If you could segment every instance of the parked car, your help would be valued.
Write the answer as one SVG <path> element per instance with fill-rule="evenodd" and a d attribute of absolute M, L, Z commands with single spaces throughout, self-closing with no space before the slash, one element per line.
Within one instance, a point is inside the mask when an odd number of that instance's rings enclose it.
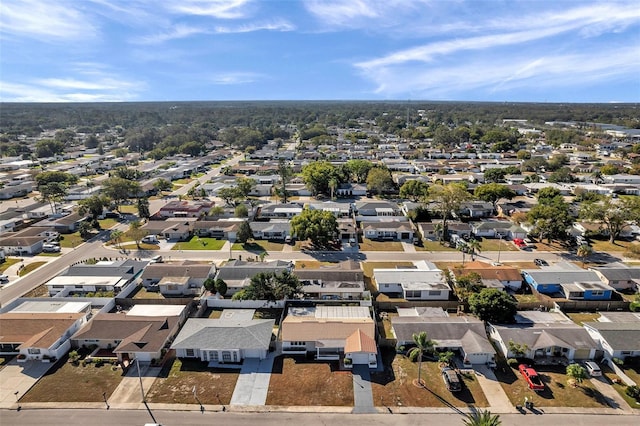
<path fill-rule="evenodd" d="M 152 257 L 150 263 L 163 263 L 163 257 L 161 255 L 157 255 L 157 256 Z"/>
<path fill-rule="evenodd" d="M 0 274 L 0 283 L 5 283 L 9 281 L 9 277 L 6 275 L 2 274 L 1 276 Z"/>
<path fill-rule="evenodd" d="M 600 368 L 595 362 L 591 361 L 586 361 L 584 364 L 587 371 L 591 377 L 598 377 L 602 375 L 602 372 Z"/>
<path fill-rule="evenodd" d="M 458 375 L 455 371 L 450 368 L 446 367 L 442 369 L 442 375 L 445 385 L 449 391 L 453 392 L 457 392 L 462 390 L 462 384 Z"/>
<path fill-rule="evenodd" d="M 522 375 L 525 379 L 529 388 L 537 392 L 544 390 L 544 385 L 536 371 L 532 367 L 525 364 L 519 364 L 519 370 Z"/>
<path fill-rule="evenodd" d="M 60 246 L 58 245 L 51 244 L 47 243 L 48 244 L 44 244 L 43 247 L 42 251 L 46 253 L 59 253 L 61 250 Z"/>
<path fill-rule="evenodd" d="M 159 242 L 159 241 L 156 235 L 146 235 L 148 236 L 144 236 L 141 241 L 143 243 L 154 244 L 158 244 Z"/>
<path fill-rule="evenodd" d="M 547 266 L 549 265 L 548 262 L 543 259 L 535 258 L 534 261 L 535 265 L 540 266 Z"/>
<path fill-rule="evenodd" d="M 355 238 L 350 238 L 349 241 L 349 245 L 353 247 L 356 246 L 357 243 Z"/>

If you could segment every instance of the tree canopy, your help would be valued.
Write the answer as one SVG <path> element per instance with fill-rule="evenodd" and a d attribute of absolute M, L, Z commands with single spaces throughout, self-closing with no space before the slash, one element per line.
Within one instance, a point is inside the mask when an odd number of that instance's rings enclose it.
<path fill-rule="evenodd" d="M 503 185 L 496 183 L 490 183 L 488 184 L 480 185 L 476 187 L 474 191 L 474 195 L 481 200 L 492 203 L 495 212 L 497 203 L 500 199 L 507 199 L 509 200 L 516 196 L 515 192 L 505 185 Z"/>
<path fill-rule="evenodd" d="M 452 183 L 445 185 L 434 185 L 429 187 L 428 192 L 428 199 L 436 206 L 436 210 L 442 217 L 442 232 L 445 237 L 447 234 L 447 224 L 448 218 L 459 211 L 462 203 L 471 198 L 465 186 L 457 183 Z"/>
<path fill-rule="evenodd" d="M 517 302 L 507 293 L 501 290 L 488 288 L 489 289 L 482 289 L 479 293 L 473 294 L 469 297 L 469 304 L 471 312 L 478 316 L 481 320 L 493 323 L 512 323 L 517 311 Z"/>
<path fill-rule="evenodd" d="M 366 182 L 367 186 L 367 190 L 373 193 L 378 194 L 382 194 L 387 193 L 393 190 L 395 186 L 395 184 L 392 178 L 391 173 L 387 168 L 379 167 L 375 167 L 370 169 L 368 173 Z"/>
<path fill-rule="evenodd" d="M 405 182 L 400 188 L 399 194 L 401 198 L 409 199 L 415 202 L 417 202 L 423 199 L 427 196 L 428 190 L 428 184 L 422 181 L 416 179 L 412 179 Z"/>
<path fill-rule="evenodd" d="M 282 273 L 265 272 L 261 272 L 254 276 L 248 286 L 234 294 L 232 298 L 235 300 L 259 300 L 276 301 L 295 297 L 302 292 L 302 285 L 296 276 L 287 271 L 280 272 Z"/>
<path fill-rule="evenodd" d="M 333 240 L 337 234 L 338 230 L 338 223 L 333 213 L 327 211 L 304 209 L 302 213 L 296 216 L 291 219 L 291 225 L 292 235 L 294 235 L 300 240 L 310 240 L 314 245 L 322 247 L 326 246 L 329 242 Z"/>
<path fill-rule="evenodd" d="M 640 224 L 640 197 L 635 197 L 623 198 L 615 200 L 610 197 L 607 197 L 600 201 L 583 202 L 580 212 L 580 216 L 585 219 L 590 220 L 600 221 L 608 231 L 609 235 L 609 242 L 614 243 L 625 227 Z"/>
<path fill-rule="evenodd" d="M 314 195 L 321 194 L 330 195 L 330 188 L 329 184 L 332 179 L 336 179 L 340 182 L 342 182 L 340 174 L 336 168 L 329 161 L 317 161 L 303 167 L 302 172 L 302 177 L 306 186 Z"/>

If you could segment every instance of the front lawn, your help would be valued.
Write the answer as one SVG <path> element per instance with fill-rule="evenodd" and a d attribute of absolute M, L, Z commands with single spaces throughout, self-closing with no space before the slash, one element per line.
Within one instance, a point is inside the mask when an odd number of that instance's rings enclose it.
<path fill-rule="evenodd" d="M 601 365 L 601 369 L 604 376 L 612 387 L 613 387 L 629 406 L 633 408 L 640 409 L 640 403 L 625 393 L 627 387 L 609 366 L 605 365 Z"/>
<path fill-rule="evenodd" d="M 415 246 L 416 251 L 456 251 L 456 249 L 448 246 L 437 241 L 424 240 L 421 246 Z"/>
<path fill-rule="evenodd" d="M 219 250 L 223 247 L 227 240 L 220 240 L 206 237 L 202 237 L 194 236 L 189 241 L 185 242 L 178 242 L 173 246 L 172 250 Z"/>
<path fill-rule="evenodd" d="M 26 266 L 19 271 L 19 275 L 20 277 L 24 276 L 43 265 L 44 265 L 48 262 L 44 261 L 37 261 L 39 262 L 34 262 L 24 265 Z"/>
<path fill-rule="evenodd" d="M 574 387 L 567 383 L 566 366 L 534 366 L 545 386 L 545 390 L 537 393 L 529 389 L 524 379 L 517 369 L 510 368 L 504 360 L 499 360 L 496 375 L 507 396 L 514 405 L 523 405 L 526 396 L 537 407 L 574 407 L 597 408 L 609 408 L 605 396 L 595 389 L 589 380 L 584 380 L 580 386 Z"/>
<path fill-rule="evenodd" d="M 352 375 L 350 371 L 336 371 L 337 363 L 309 361 L 280 356 L 275 359 L 265 405 L 290 406 L 352 406 L 354 402 Z"/>
<path fill-rule="evenodd" d="M 278 251 L 282 251 L 284 247 L 284 243 L 280 243 L 271 241 L 263 240 L 256 240 L 251 242 L 243 243 L 234 243 L 232 249 L 240 251 L 242 250 L 250 252 L 255 254 L 259 254 L 263 252 Z"/>
<path fill-rule="evenodd" d="M 82 364 L 75 366 L 68 362 L 66 355 L 19 400 L 23 402 L 98 402 L 103 401 L 103 392 L 108 399 L 122 380 L 122 368 L 106 363 L 98 368 L 92 362 L 83 367 Z"/>
<path fill-rule="evenodd" d="M 0 273 L 4 272 L 7 269 L 11 266 L 22 261 L 22 259 L 8 257 L 10 258 L 5 258 L 4 262 L 0 264 Z"/>
<path fill-rule="evenodd" d="M 165 363 L 158 377 L 147 394 L 147 401 L 155 403 L 188 404 L 197 404 L 193 391 L 195 385 L 198 398 L 202 404 L 229 404 L 239 375 L 239 369 L 224 368 L 220 369 L 206 367 L 207 363 L 196 360 L 174 358 Z"/>
<path fill-rule="evenodd" d="M 512 242 L 505 241 L 501 239 L 493 239 L 483 238 L 481 241 L 481 252 L 492 251 L 517 251 L 520 250 L 511 243 Z"/>
<path fill-rule="evenodd" d="M 637 243 L 630 241 L 620 240 L 616 240 L 615 243 L 611 243 L 607 240 L 600 240 L 592 239 L 591 241 L 594 252 L 604 252 L 608 253 L 615 252 L 623 252 L 629 249 L 633 245 L 637 245 Z"/>
<path fill-rule="evenodd" d="M 401 242 L 395 241 L 375 241 L 365 238 L 359 245 L 359 250 L 364 252 L 369 251 L 403 251 L 403 248 Z"/>
<path fill-rule="evenodd" d="M 462 391 L 453 393 L 447 390 L 441 375 L 441 369 L 438 362 L 431 362 L 423 361 L 421 377 L 425 384 L 425 388 L 418 387 L 413 383 L 417 381 L 418 363 L 410 361 L 406 356 L 397 354 L 392 350 L 384 350 L 383 355 L 385 367 L 385 372 L 375 372 L 371 374 L 372 378 L 373 401 L 376 406 L 382 406 L 393 407 L 397 406 L 420 407 L 466 407 L 470 405 L 478 407 L 488 407 L 488 402 L 474 373 L 461 374 L 463 385 Z"/>
<path fill-rule="evenodd" d="M 68 234 L 64 234 L 60 236 L 60 240 L 59 242 L 61 247 L 74 248 L 83 243 L 84 241 L 80 236 L 79 232 Z"/>
<path fill-rule="evenodd" d="M 119 224 L 118 220 L 111 218 L 107 218 L 103 219 L 99 219 L 98 221 L 101 229 L 109 229 Z"/>

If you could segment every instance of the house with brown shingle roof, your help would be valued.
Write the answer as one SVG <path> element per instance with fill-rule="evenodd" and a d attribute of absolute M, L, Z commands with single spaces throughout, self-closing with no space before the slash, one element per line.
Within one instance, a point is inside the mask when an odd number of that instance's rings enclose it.
<path fill-rule="evenodd" d="M 318 306 L 314 307 L 290 307 L 287 314 L 280 327 L 280 345 L 283 354 L 300 354 L 315 353 L 315 358 L 319 360 L 335 360 L 340 359 L 342 355 L 350 354 L 353 364 L 361 363 L 376 367 L 369 354 L 372 353 L 371 340 L 375 341 L 375 324 L 367 307 L 357 306 Z M 346 347 L 349 339 L 348 352 Z"/>
<path fill-rule="evenodd" d="M 121 313 L 99 313 L 86 325 L 72 336 L 72 346 L 77 347 L 96 345 L 100 348 L 110 350 L 115 354 L 120 362 L 136 359 L 142 362 L 149 362 L 154 359 L 161 359 L 163 349 L 168 349 L 170 343 L 179 331 L 180 321 L 180 316 L 146 316 L 128 315 Z"/>
<path fill-rule="evenodd" d="M 478 274 L 485 286 L 490 287 L 492 282 L 496 281 L 503 287 L 517 290 L 521 288 L 522 282 L 523 280 L 519 270 L 513 267 L 504 265 L 496 266 L 491 264 L 478 261 L 466 262 L 464 269 L 454 269 L 453 272 L 456 277 L 458 277 L 472 273 Z"/>
<path fill-rule="evenodd" d="M 69 337 L 78 330 L 86 323 L 88 313 L 82 309 L 77 312 L 9 312 L 0 314 L 0 355 L 12 355 L 19 354 L 18 361 L 23 362 L 29 360 L 45 360 L 55 358 L 59 359 L 69 351 L 70 347 Z"/>

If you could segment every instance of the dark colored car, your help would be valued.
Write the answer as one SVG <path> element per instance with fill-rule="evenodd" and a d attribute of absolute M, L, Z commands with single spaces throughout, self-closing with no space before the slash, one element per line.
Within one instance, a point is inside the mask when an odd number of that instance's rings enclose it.
<path fill-rule="evenodd" d="M 455 371 L 450 368 L 446 367 L 442 369 L 442 375 L 445 385 L 449 391 L 453 392 L 457 392 L 462 390 L 462 384 L 458 375 Z"/>
<path fill-rule="evenodd" d="M 543 259 L 534 259 L 534 263 L 538 266 L 548 266 L 548 262 Z"/>
<path fill-rule="evenodd" d="M 529 388 L 537 392 L 544 390 L 544 385 L 536 371 L 531 367 L 525 364 L 519 364 L 519 370 L 522 375 L 525 379 Z"/>

